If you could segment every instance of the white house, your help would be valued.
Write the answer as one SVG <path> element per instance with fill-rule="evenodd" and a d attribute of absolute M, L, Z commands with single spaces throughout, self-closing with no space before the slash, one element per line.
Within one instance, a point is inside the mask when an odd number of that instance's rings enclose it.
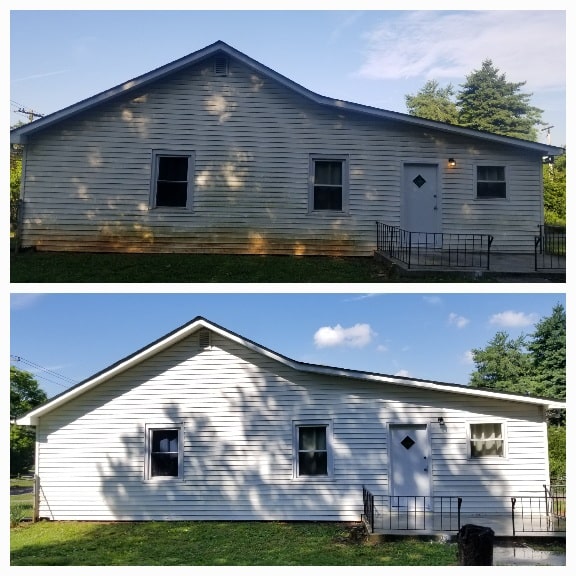
<path fill-rule="evenodd" d="M 562 148 L 491 134 L 317 95 L 220 41 L 187 56 L 10 132 L 12 143 L 24 144 L 24 155 L 19 234 L 21 246 L 53 251 L 232 253 L 371 256 L 376 248 L 376 221 L 414 232 L 492 235 L 494 252 L 531 252 L 543 220 L 542 157 L 563 154 Z"/>
<path fill-rule="evenodd" d="M 442 383 L 309 364 L 295 361 L 199 317 L 46 402 L 18 420 L 19 424 L 36 426 L 36 474 L 38 478 L 39 517 L 57 520 L 309 520 L 358 521 L 363 511 L 363 487 L 400 502 L 416 495 L 428 507 L 435 507 L 442 497 L 462 497 L 465 511 L 500 512 L 511 497 L 543 496 L 543 485 L 549 483 L 545 409 L 565 407 L 565 403 Z"/>

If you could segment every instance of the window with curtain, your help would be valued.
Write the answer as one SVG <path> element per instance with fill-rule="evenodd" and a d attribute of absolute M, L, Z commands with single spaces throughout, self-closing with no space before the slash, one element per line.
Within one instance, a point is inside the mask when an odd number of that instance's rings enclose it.
<path fill-rule="evenodd" d="M 470 424 L 470 454 L 472 458 L 493 457 L 504 457 L 504 448 L 503 427 L 501 423 L 482 423 L 480 424 Z"/>

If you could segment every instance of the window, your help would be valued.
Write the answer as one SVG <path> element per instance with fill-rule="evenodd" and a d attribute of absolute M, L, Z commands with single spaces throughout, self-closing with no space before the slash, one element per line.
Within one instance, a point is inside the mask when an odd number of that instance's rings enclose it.
<path fill-rule="evenodd" d="M 506 198 L 506 191 L 505 166 L 477 166 L 477 180 L 476 184 L 477 188 L 477 198 L 491 199 L 498 198 Z"/>
<path fill-rule="evenodd" d="M 153 173 L 151 206 L 156 207 L 183 208 L 191 208 L 191 204 L 193 176 L 193 155 L 189 153 L 179 153 L 167 151 L 154 151 L 153 156 Z"/>
<path fill-rule="evenodd" d="M 495 457 L 505 457 L 504 444 L 503 425 L 500 423 L 481 423 L 479 424 L 470 424 L 470 455 L 472 458 Z"/>
<path fill-rule="evenodd" d="M 311 156 L 310 165 L 310 207 L 311 211 L 326 212 L 344 212 L 347 210 L 348 180 L 348 159 L 343 157 Z"/>
<path fill-rule="evenodd" d="M 295 427 L 295 477 L 314 477 L 318 476 L 325 477 L 331 475 L 331 458 L 329 450 L 330 446 L 330 440 L 329 436 L 330 426 L 326 423 L 310 422 L 312 423 L 297 423 Z"/>
<path fill-rule="evenodd" d="M 167 477 L 178 478 L 182 477 L 182 430 L 180 426 L 146 426 L 146 433 L 147 456 L 146 469 L 146 476 L 148 479 L 161 477 Z"/>

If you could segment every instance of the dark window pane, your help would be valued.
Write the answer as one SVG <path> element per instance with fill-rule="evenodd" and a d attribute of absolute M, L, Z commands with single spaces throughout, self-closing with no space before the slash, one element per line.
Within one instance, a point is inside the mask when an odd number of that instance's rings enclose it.
<path fill-rule="evenodd" d="M 178 452 L 178 430 L 152 430 L 152 452 Z"/>
<path fill-rule="evenodd" d="M 151 435 L 151 476 L 178 476 L 178 430 L 152 430 Z"/>
<path fill-rule="evenodd" d="M 477 182 L 477 198 L 506 198 L 506 182 Z"/>
<path fill-rule="evenodd" d="M 342 211 L 342 187 L 316 186 L 314 188 L 314 210 L 325 210 Z"/>
<path fill-rule="evenodd" d="M 178 477 L 178 454 L 153 453 L 151 456 L 151 476 L 171 476 Z"/>
<path fill-rule="evenodd" d="M 299 450 L 326 450 L 326 427 L 299 427 Z"/>
<path fill-rule="evenodd" d="M 328 185 L 342 185 L 342 161 L 315 161 L 315 178 L 314 182 L 317 186 L 319 184 Z"/>
<path fill-rule="evenodd" d="M 187 181 L 188 177 L 188 157 L 166 157 L 162 156 L 159 157 L 158 180 L 181 181 Z"/>
<path fill-rule="evenodd" d="M 327 452 L 299 452 L 299 475 L 327 475 Z"/>
<path fill-rule="evenodd" d="M 186 207 L 187 203 L 187 194 L 188 184 L 185 182 L 176 182 L 158 181 L 157 185 L 156 206 L 182 207 Z"/>
<path fill-rule="evenodd" d="M 504 181 L 505 179 L 503 166 L 477 166 L 477 180 L 494 181 Z"/>

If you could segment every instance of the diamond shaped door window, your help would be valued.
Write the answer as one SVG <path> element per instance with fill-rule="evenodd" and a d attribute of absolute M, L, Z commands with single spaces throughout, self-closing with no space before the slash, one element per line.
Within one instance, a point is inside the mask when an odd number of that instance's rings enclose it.
<path fill-rule="evenodd" d="M 415 442 L 411 437 L 407 435 L 400 443 L 408 450 L 415 444 Z"/>
<path fill-rule="evenodd" d="M 419 188 L 421 188 L 426 182 L 426 181 L 420 174 L 413 179 L 413 183 Z"/>

